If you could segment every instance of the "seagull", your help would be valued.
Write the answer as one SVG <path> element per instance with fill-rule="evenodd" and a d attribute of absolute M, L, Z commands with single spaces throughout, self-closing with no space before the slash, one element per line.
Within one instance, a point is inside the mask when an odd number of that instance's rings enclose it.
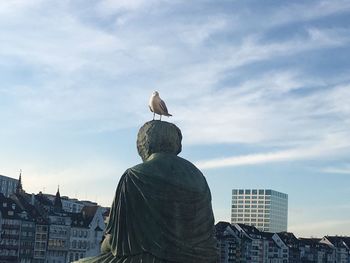
<path fill-rule="evenodd" d="M 167 116 L 172 116 L 172 115 L 168 113 L 168 110 L 165 103 L 164 102 L 159 96 L 159 93 L 156 91 L 154 91 L 149 101 L 149 105 L 150 111 L 154 113 L 153 116 L 153 121 L 155 118 L 155 114 L 161 115 L 160 116 L 160 121 L 162 116 L 162 115 Z"/>

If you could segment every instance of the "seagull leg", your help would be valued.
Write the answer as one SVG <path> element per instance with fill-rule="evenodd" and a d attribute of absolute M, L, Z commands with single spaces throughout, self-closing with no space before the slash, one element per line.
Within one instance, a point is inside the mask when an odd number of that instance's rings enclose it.
<path fill-rule="evenodd" d="M 162 115 L 160 115 L 160 120 L 161 122 Z"/>
<path fill-rule="evenodd" d="M 155 118 L 155 112 L 153 115 L 153 121 Z"/>

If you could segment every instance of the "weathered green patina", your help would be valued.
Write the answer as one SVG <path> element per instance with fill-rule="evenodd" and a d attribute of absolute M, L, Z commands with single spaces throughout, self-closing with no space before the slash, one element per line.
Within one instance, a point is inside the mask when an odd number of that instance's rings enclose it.
<path fill-rule="evenodd" d="M 214 263 L 217 259 L 216 243 L 214 237 L 214 219 L 211 204 L 211 196 L 209 188 L 203 175 L 193 164 L 177 155 L 181 150 L 181 132 L 174 124 L 157 121 L 152 121 L 145 124 L 140 130 L 138 136 L 138 150 L 144 162 L 129 169 L 121 177 L 112 206 L 109 222 L 106 229 L 106 238 L 103 243 L 100 256 L 79 261 L 91 263 L 184 263 Z"/>

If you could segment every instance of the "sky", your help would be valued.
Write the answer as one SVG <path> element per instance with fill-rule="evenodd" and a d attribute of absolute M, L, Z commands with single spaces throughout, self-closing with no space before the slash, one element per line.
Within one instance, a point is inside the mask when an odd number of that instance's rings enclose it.
<path fill-rule="evenodd" d="M 60 194 L 74 198 L 93 200 L 106 207 L 111 204 L 118 181 L 126 169 L 141 162 L 136 149 L 136 137 L 139 128 L 154 116 L 148 109 L 148 100 L 154 90 L 159 91 L 173 117 L 162 119 L 176 124 L 183 132 L 183 150 L 180 156 L 196 164 L 206 177 L 212 194 L 212 203 L 216 221 L 230 221 L 231 193 L 233 188 L 265 188 L 287 193 L 289 197 L 288 231 L 304 237 L 321 237 L 325 235 L 350 235 L 350 0 L 308 1 L 162 0 L 78 0 L 72 1 L 14 0 L 0 2 L 0 174 L 17 178 L 21 168 L 24 189 L 30 193 L 42 192 L 55 194 L 59 184 Z"/>

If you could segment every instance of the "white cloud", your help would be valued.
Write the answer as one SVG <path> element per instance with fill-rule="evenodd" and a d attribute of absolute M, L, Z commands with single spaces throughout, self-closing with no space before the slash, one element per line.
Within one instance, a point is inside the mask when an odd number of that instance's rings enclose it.
<path fill-rule="evenodd" d="M 335 174 L 350 174 L 350 167 L 327 167 L 323 169 L 320 171 L 324 173 Z"/>
<path fill-rule="evenodd" d="M 288 227 L 288 231 L 293 232 L 296 236 L 301 237 L 317 237 L 321 238 L 326 235 L 348 235 L 350 234 L 350 230 L 348 227 L 350 223 L 350 220 L 315 220 L 314 222 L 294 225 L 292 225 Z"/>
<path fill-rule="evenodd" d="M 298 22 L 303 22 L 331 16 L 336 14 L 349 12 L 350 8 L 350 3 L 346 0 L 323 0 L 319 1 L 313 1 L 298 3 L 293 3 L 285 5 L 281 8 L 277 9 L 274 14 L 271 14 L 269 19 L 270 23 L 269 24 L 270 26 L 277 25 L 281 25 L 289 23 Z"/>
<path fill-rule="evenodd" d="M 350 148 L 350 144 L 344 141 L 345 138 L 341 138 L 341 136 L 332 136 L 321 142 L 317 142 L 317 144 L 307 147 L 297 148 L 280 151 L 246 155 L 207 160 L 197 161 L 196 164 L 200 169 L 209 169 L 227 167 L 247 165 L 254 165 L 264 163 L 276 162 L 291 161 L 303 160 L 312 159 L 318 159 L 323 157 L 332 158 L 336 158 L 337 155 L 342 154 L 344 150 L 349 152 Z"/>

